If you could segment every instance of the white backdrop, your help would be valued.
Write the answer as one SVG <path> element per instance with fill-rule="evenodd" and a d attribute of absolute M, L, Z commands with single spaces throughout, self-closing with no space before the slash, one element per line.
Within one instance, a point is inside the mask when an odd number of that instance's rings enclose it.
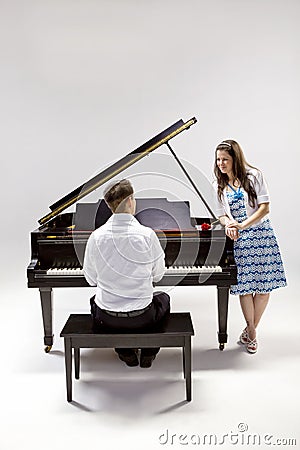
<path fill-rule="evenodd" d="M 94 1 L 8 1 L 0 0 L 1 96 L 1 168 L 2 176 L 1 209 L 1 241 L 4 282 L 12 277 L 25 283 L 24 269 L 29 259 L 29 233 L 37 226 L 37 219 L 48 212 L 48 206 L 114 160 L 118 159 L 180 118 L 197 117 L 198 123 L 171 143 L 179 156 L 199 169 L 211 180 L 214 149 L 221 139 L 232 138 L 240 142 L 249 161 L 263 170 L 268 181 L 271 193 L 271 217 L 276 230 L 290 278 L 298 259 L 298 234 L 295 222 L 299 140 L 297 127 L 299 119 L 299 2 L 295 0 L 236 0 L 140 1 L 136 0 Z M 16 270 L 11 271 L 12 260 Z"/>
<path fill-rule="evenodd" d="M 105 437 L 105 427 L 128 425 L 127 441 L 131 446 L 137 405 L 143 410 L 144 424 L 136 421 L 143 447 L 149 424 L 161 430 L 163 422 L 178 429 L 189 423 L 196 431 L 200 417 L 205 432 L 212 422 L 223 429 L 245 418 L 256 429 L 278 431 L 279 435 L 295 437 L 299 415 L 299 385 L 297 375 L 298 312 L 297 272 L 299 265 L 298 201 L 299 133 L 300 1 L 293 0 L 0 0 L 0 62 L 1 234 L 1 323 L 0 328 L 3 366 L 10 369 L 1 371 L 2 423 L 6 438 L 5 449 L 28 448 L 67 448 L 53 445 L 53 441 L 69 443 L 71 429 L 75 447 L 84 440 Z M 37 220 L 48 212 L 48 206 L 107 166 L 181 118 L 185 120 L 197 116 L 198 123 L 171 142 L 178 156 L 201 175 L 195 181 L 211 180 L 215 146 L 223 139 L 232 138 L 240 142 L 250 163 L 262 169 L 268 182 L 271 195 L 271 219 L 278 236 L 290 287 L 279 291 L 266 319 L 264 347 L 255 361 L 237 350 L 233 336 L 239 332 L 241 320 L 238 302 L 231 302 L 231 340 L 228 350 L 216 357 L 212 349 L 215 344 L 215 305 L 203 294 L 201 301 L 207 315 L 195 313 L 196 293 L 173 292 L 178 307 L 193 309 L 198 334 L 195 338 L 194 402 L 189 408 L 165 409 L 165 416 L 149 413 L 149 406 L 157 412 L 157 383 L 165 394 L 171 386 L 161 375 L 177 362 L 170 353 L 160 360 L 151 375 L 158 378 L 145 393 L 138 377 L 136 386 L 140 391 L 131 406 L 126 401 L 132 395 L 131 384 L 112 383 L 110 393 L 105 380 L 98 390 L 106 401 L 94 394 L 93 385 L 83 382 L 77 384 L 77 394 L 100 409 L 99 417 L 64 403 L 63 352 L 58 350 L 46 355 L 42 353 L 41 322 L 37 291 L 26 289 L 26 268 L 30 260 L 30 232 L 38 227 Z M 63 345 L 57 336 L 71 305 L 79 305 L 83 295 L 78 293 L 67 304 L 58 301 L 60 312 L 56 317 L 56 349 Z M 176 174 L 175 166 L 160 163 L 162 157 L 152 160 L 148 157 L 134 172 L 167 169 L 169 175 Z M 106 352 L 107 378 L 116 373 L 114 355 Z M 145 188 L 161 189 L 161 180 L 151 182 L 145 176 Z M 172 403 L 177 384 L 173 383 L 169 399 Z M 136 177 L 141 190 L 143 186 L 142 177 Z M 33 442 L 33 434 L 39 434 L 39 441 Z M 116 401 L 124 404 L 119 413 Z M 55 298 L 69 297 L 61 292 Z M 129 391 L 123 396 L 122 385 Z M 207 188 L 199 182 L 199 190 Z M 77 419 L 83 426 L 77 428 Z"/>

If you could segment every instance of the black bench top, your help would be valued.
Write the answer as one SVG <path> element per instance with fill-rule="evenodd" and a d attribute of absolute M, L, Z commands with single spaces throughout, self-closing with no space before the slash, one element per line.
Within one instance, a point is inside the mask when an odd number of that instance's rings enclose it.
<path fill-rule="evenodd" d="M 166 334 L 171 335 L 183 335 L 190 336 L 194 335 L 194 331 L 189 311 L 188 312 L 172 313 L 165 319 L 152 331 L 134 330 L 129 332 L 125 331 L 118 332 L 114 331 L 110 332 L 106 330 L 103 332 L 93 330 L 93 323 L 91 314 L 71 314 L 68 319 L 60 335 L 62 337 L 79 336 L 85 335 L 89 336 L 94 335 L 101 334 L 101 336 L 122 335 L 126 334 L 128 337 L 140 335 Z"/>

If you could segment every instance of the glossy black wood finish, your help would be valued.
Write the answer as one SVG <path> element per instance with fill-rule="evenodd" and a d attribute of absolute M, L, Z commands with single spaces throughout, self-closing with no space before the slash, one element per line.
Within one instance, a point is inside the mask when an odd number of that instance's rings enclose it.
<path fill-rule="evenodd" d="M 53 287 L 87 287 L 88 284 L 83 276 L 56 276 L 47 274 L 47 270 L 53 268 L 82 268 L 86 243 L 91 232 L 106 221 L 110 213 L 103 201 L 93 204 L 76 204 L 76 213 L 60 213 L 66 208 L 111 178 L 161 145 L 167 144 L 173 155 L 175 155 L 169 144 L 169 140 L 195 123 L 197 119 L 193 118 L 185 123 L 180 120 L 84 184 L 80 186 L 49 207 L 52 211 L 39 220 L 41 227 L 31 233 L 31 261 L 27 269 L 28 287 L 39 289 L 41 301 L 44 329 L 44 341 L 47 346 L 46 351 L 50 349 L 53 343 L 52 316 Z M 209 223 L 213 220 L 206 218 L 190 218 L 188 202 L 181 202 L 177 205 L 164 199 L 147 199 L 146 215 L 143 202 L 139 210 L 143 212 L 139 220 L 156 231 L 165 254 L 165 263 L 167 267 L 178 266 L 211 266 L 218 265 L 222 267 L 222 273 L 214 272 L 198 276 L 187 272 L 184 276 L 166 275 L 157 286 L 216 285 L 218 289 L 218 312 L 220 349 L 227 341 L 227 324 L 228 294 L 230 285 L 236 283 L 237 276 L 234 262 L 232 241 L 225 237 L 224 229 L 219 225 L 207 231 L 198 231 L 195 226 L 205 222 Z M 204 199 L 183 167 L 185 173 L 202 200 Z"/>
<path fill-rule="evenodd" d="M 194 225 L 211 221 L 207 218 L 191 218 L 191 228 L 184 230 L 173 230 L 157 231 L 158 237 L 165 252 L 165 261 L 167 268 L 175 265 L 202 266 L 220 265 L 223 272 L 215 272 L 196 275 L 188 272 L 184 275 L 165 275 L 156 286 L 194 286 L 213 285 L 217 286 L 218 334 L 219 347 L 222 351 L 227 340 L 228 297 L 230 285 L 236 284 L 237 272 L 233 257 L 233 242 L 226 237 L 223 228 L 219 225 L 208 231 L 197 231 Z M 29 288 L 39 288 L 41 301 L 44 330 L 44 342 L 48 352 L 53 344 L 52 293 L 52 288 L 81 287 L 89 287 L 88 283 L 83 276 L 55 276 L 46 274 L 49 268 L 81 268 L 86 244 L 91 231 L 83 231 L 71 229 L 75 218 L 71 212 L 57 217 L 44 227 L 31 233 L 32 259 L 27 271 Z"/>
<path fill-rule="evenodd" d="M 67 398 L 68 402 L 72 401 L 72 351 L 74 348 L 75 378 L 79 380 L 80 372 L 80 348 L 135 348 L 158 347 L 182 347 L 183 371 L 186 384 L 186 397 L 187 401 L 191 401 L 192 397 L 191 384 L 191 338 L 194 334 L 193 324 L 189 312 L 183 313 L 171 313 L 168 318 L 162 322 L 161 326 L 152 332 L 135 331 L 131 333 L 118 333 L 114 332 L 110 333 L 106 332 L 100 333 L 93 330 L 91 315 L 83 314 L 71 314 L 60 334 L 64 339 L 65 349 L 65 362 L 66 376 Z"/>

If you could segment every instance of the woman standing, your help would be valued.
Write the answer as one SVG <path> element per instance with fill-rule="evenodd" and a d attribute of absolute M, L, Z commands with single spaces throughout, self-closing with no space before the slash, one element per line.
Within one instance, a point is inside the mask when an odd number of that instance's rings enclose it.
<path fill-rule="evenodd" d="M 247 163 L 240 145 L 235 140 L 224 140 L 217 146 L 215 154 L 215 164 L 214 171 L 217 183 L 218 214 L 221 224 L 225 226 L 225 234 L 234 240 L 234 255 L 237 268 L 237 285 L 231 285 L 231 294 L 239 295 L 242 310 L 247 325 L 240 337 L 240 342 L 246 345 L 248 352 L 255 353 L 257 349 L 256 329 L 269 300 L 270 292 L 276 288 L 286 286 L 286 280 L 279 248 L 268 216 L 269 210 L 269 193 L 261 171 Z"/>

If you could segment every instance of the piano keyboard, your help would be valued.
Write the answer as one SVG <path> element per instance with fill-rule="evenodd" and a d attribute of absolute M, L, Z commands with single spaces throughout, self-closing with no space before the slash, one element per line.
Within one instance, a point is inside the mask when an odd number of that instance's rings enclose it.
<path fill-rule="evenodd" d="M 47 270 L 47 275 L 54 276 L 84 276 L 82 268 L 52 268 Z"/>
<path fill-rule="evenodd" d="M 192 274 L 218 272 L 222 272 L 222 268 L 219 266 L 204 266 L 200 267 L 194 266 L 173 266 L 171 267 L 165 268 L 165 275 L 171 275 L 176 274 L 174 275 L 179 275 L 187 273 L 188 274 Z"/>
<path fill-rule="evenodd" d="M 194 266 L 174 266 L 170 267 L 165 267 L 165 275 L 173 275 L 196 274 L 207 273 L 218 272 L 222 272 L 222 268 L 219 266 L 204 266 L 200 267 Z M 47 271 L 47 275 L 52 276 L 84 276 L 82 268 L 52 268 Z"/>

